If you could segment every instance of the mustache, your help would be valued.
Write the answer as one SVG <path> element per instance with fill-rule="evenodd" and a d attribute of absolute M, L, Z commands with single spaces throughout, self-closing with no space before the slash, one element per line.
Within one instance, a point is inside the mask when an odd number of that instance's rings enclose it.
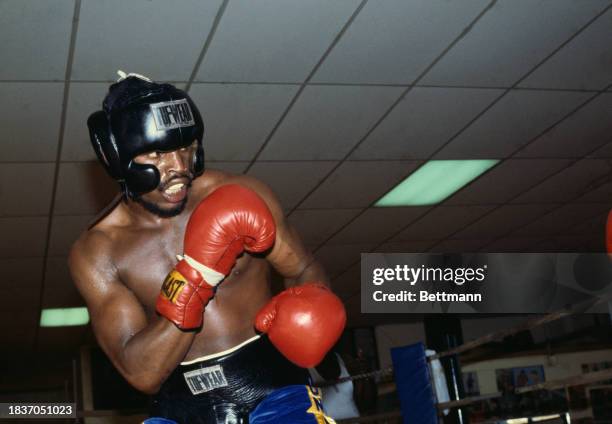
<path fill-rule="evenodd" d="M 163 191 L 164 190 L 168 187 L 175 183 L 178 180 L 189 180 L 186 184 L 187 187 L 190 187 L 194 178 L 192 174 L 188 172 L 186 173 L 177 174 L 172 177 L 164 182 L 160 182 L 158 189 Z"/>

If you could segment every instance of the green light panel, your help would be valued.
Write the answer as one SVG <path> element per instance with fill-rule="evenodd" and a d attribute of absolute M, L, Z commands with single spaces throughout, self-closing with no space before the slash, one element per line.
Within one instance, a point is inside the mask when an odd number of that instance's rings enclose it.
<path fill-rule="evenodd" d="M 375 207 L 414 206 L 433 205 L 442 201 L 498 163 L 500 160 L 434 160 L 426 163 L 410 175 L 375 203 Z"/>
<path fill-rule="evenodd" d="M 41 314 L 40 325 L 42 327 L 53 327 L 76 326 L 86 325 L 89 321 L 89 315 L 86 307 L 76 307 L 74 308 L 43 309 Z"/>

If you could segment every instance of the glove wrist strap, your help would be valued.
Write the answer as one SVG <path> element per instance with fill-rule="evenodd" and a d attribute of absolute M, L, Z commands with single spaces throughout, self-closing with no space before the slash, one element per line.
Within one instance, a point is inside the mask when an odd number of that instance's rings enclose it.
<path fill-rule="evenodd" d="M 197 271 L 208 284 L 213 287 L 219 284 L 225 277 L 225 275 L 215 270 L 204 265 L 192 258 L 187 255 L 177 255 L 177 259 L 185 261 L 190 266 Z"/>

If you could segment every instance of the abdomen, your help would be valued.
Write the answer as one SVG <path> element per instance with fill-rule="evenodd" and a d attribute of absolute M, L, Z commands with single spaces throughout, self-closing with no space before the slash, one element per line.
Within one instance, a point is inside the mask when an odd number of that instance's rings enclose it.
<path fill-rule="evenodd" d="M 213 298 L 206 307 L 204 315 L 204 323 L 201 331 L 196 337 L 184 361 L 192 360 L 202 356 L 213 354 L 229 349 L 252 337 L 256 334 L 253 325 L 255 316 L 261 307 L 270 299 L 269 267 L 266 260 L 245 255 L 238 262 L 230 275 L 219 286 Z"/>

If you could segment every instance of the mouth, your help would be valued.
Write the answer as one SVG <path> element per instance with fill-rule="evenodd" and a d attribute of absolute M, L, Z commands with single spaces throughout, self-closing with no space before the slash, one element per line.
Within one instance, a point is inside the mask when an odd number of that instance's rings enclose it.
<path fill-rule="evenodd" d="M 184 200 L 187 194 L 187 190 L 188 186 L 186 182 L 182 181 L 174 181 L 165 186 L 165 187 L 162 191 L 162 195 L 167 202 L 172 203 L 179 203 Z"/>

